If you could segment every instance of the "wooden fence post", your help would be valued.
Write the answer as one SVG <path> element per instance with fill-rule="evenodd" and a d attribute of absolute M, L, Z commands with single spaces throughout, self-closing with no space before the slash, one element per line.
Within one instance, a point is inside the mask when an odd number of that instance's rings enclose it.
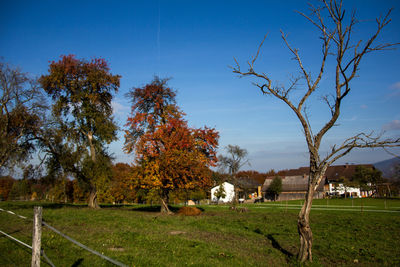
<path fill-rule="evenodd" d="M 32 259 L 31 266 L 34 267 L 40 267 L 41 244 L 42 223 L 42 207 L 40 206 L 35 206 L 34 208 L 33 225 L 32 246 Z"/>

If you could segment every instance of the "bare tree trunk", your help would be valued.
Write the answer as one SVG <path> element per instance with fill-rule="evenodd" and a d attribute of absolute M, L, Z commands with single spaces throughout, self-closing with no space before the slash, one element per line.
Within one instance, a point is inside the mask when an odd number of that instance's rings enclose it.
<path fill-rule="evenodd" d="M 160 212 L 163 213 L 172 214 L 172 213 L 169 208 L 168 205 L 169 200 L 168 197 L 168 192 L 163 191 L 161 197 L 161 208 Z"/>
<path fill-rule="evenodd" d="M 239 190 L 238 186 L 235 185 L 234 190 L 234 196 L 233 203 L 232 203 L 234 206 L 238 204 L 239 202 Z"/>
<path fill-rule="evenodd" d="M 312 232 L 310 226 L 309 216 L 312 204 L 314 191 L 313 185 L 310 183 L 308 191 L 306 194 L 306 198 L 298 217 L 298 231 L 300 239 L 300 247 L 298 256 L 298 260 L 301 262 L 308 261 L 312 261 L 312 241 L 313 243 Z"/>

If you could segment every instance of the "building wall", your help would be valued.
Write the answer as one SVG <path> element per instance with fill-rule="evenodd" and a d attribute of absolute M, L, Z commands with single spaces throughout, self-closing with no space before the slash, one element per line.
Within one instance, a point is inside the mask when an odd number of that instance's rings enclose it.
<path fill-rule="evenodd" d="M 234 192 L 234 187 L 232 184 L 225 182 L 221 184 L 224 188 L 226 196 L 224 197 L 226 198 L 220 198 L 219 200 L 215 197 L 215 193 L 219 188 L 219 186 L 213 187 L 211 190 L 211 201 L 216 202 L 218 201 L 226 203 L 231 202 L 233 201 L 235 193 Z"/>
<path fill-rule="evenodd" d="M 305 197 L 306 192 L 283 192 L 278 196 L 277 201 L 296 200 L 300 199 L 304 199 Z M 324 192 L 316 191 L 318 192 L 314 192 L 314 199 L 319 199 L 324 198 Z M 266 199 L 269 200 L 273 200 L 273 196 L 270 197 L 266 196 Z"/>

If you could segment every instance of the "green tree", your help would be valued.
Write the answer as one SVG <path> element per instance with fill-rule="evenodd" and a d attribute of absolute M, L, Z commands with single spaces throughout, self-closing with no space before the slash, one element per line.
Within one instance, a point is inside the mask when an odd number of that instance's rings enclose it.
<path fill-rule="evenodd" d="M 41 90 L 37 83 L 34 79 L 29 78 L 28 74 L 22 72 L 17 68 L 13 68 L 4 63 L 0 62 L 0 86 L 1 90 L 0 101 L 0 170 L 7 166 L 13 168 L 16 163 L 20 163 L 27 159 L 31 153 L 35 150 L 35 136 L 40 130 L 46 108 L 45 101 Z"/>
<path fill-rule="evenodd" d="M 277 196 L 282 192 L 282 179 L 278 176 L 276 176 L 272 181 L 268 188 L 268 193 L 274 195 L 274 199 L 275 201 L 277 200 Z"/>
<path fill-rule="evenodd" d="M 226 192 L 224 187 L 223 184 L 220 184 L 218 188 L 214 193 L 214 195 L 217 199 L 217 204 L 218 202 L 221 198 L 225 198 L 226 196 Z"/>
<path fill-rule="evenodd" d="M 358 22 L 355 12 L 346 12 L 342 0 L 322 0 L 319 5 L 310 5 L 311 15 L 297 12 L 311 23 L 318 33 L 321 44 L 321 53 L 320 64 L 315 75 L 305 63 L 299 49 L 293 47 L 290 43 L 286 34 L 281 30 L 281 36 L 285 45 L 295 61 L 299 71 L 293 74 L 293 78 L 285 82 L 273 83 L 272 73 L 255 70 L 255 65 L 266 36 L 259 46 L 255 56 L 248 61 L 248 69 L 244 71 L 236 60 L 236 66 L 232 68 L 234 73 L 238 74 L 242 77 L 251 77 L 255 80 L 254 85 L 260 89 L 262 94 L 271 96 L 286 104 L 300 122 L 302 132 L 304 135 L 309 154 L 310 173 L 307 192 L 303 206 L 300 210 L 297 223 L 300 242 L 298 258 L 301 262 L 312 261 L 312 249 L 313 237 L 309 219 L 314 193 L 323 179 L 327 168 L 334 162 L 347 154 L 355 148 L 382 147 L 400 146 L 400 138 L 384 139 L 379 136 L 362 132 L 346 139 L 341 143 L 332 146 L 328 153 L 321 153 L 321 145 L 326 134 L 336 125 L 341 113 L 343 101 L 351 92 L 351 83 L 358 75 L 360 64 L 367 54 L 392 48 L 396 44 L 386 43 L 379 43 L 381 31 L 391 22 L 390 15 L 391 9 L 387 14 L 376 19 L 376 29 L 369 37 L 354 33 Z M 323 101 L 327 104 L 328 117 L 325 123 L 319 128 L 313 128 L 310 113 L 310 102 L 316 94 L 322 96 Z M 328 76 L 333 77 L 331 87 L 321 83 Z M 321 125 L 320 120 L 316 125 Z M 326 77 L 324 73 L 329 73 Z"/>
<path fill-rule="evenodd" d="M 23 179 L 19 180 L 16 180 L 13 184 L 11 190 L 9 194 L 9 198 L 7 199 L 14 200 L 30 200 L 31 193 L 31 181 L 27 179 Z"/>
<path fill-rule="evenodd" d="M 64 141 L 60 141 L 57 145 L 65 145 L 65 141 L 69 143 L 69 152 L 77 154 L 75 158 L 77 163 L 74 163 L 75 167 L 71 169 L 76 174 L 77 178 L 85 181 L 89 187 L 89 195 L 88 206 L 94 208 L 99 208 L 97 201 L 97 190 L 98 182 L 104 178 L 98 176 L 109 157 L 106 151 L 106 145 L 116 139 L 117 127 L 113 119 L 111 102 L 113 95 L 118 89 L 120 82 L 120 76 L 111 74 L 108 64 L 104 59 L 96 58 L 89 61 L 77 59 L 72 55 L 62 56 L 60 60 L 51 62 L 48 75 L 40 76 L 39 83 L 53 100 L 52 114 L 58 125 L 59 129 L 62 129 Z M 64 161 L 65 153 L 60 153 L 54 158 Z"/>
<path fill-rule="evenodd" d="M 377 169 L 364 166 L 357 166 L 354 175 L 352 176 L 352 180 L 357 183 L 363 189 L 368 191 L 372 189 L 374 189 L 375 193 L 377 193 L 377 184 L 383 182 L 382 172 Z"/>

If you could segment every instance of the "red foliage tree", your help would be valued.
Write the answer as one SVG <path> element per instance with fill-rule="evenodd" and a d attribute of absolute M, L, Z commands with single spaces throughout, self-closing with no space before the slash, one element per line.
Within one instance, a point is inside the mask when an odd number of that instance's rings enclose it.
<path fill-rule="evenodd" d="M 216 153 L 219 135 L 215 129 L 206 127 L 197 129 L 189 127 L 187 123 L 183 118 L 184 115 L 175 104 L 175 92 L 167 86 L 167 80 L 162 80 L 157 77 L 151 83 L 141 88 L 133 88 L 129 94 L 132 99 L 132 116 L 128 118 L 125 146 L 127 153 L 135 152 L 137 163 L 139 167 L 137 182 L 142 188 L 158 190 L 161 200 L 161 212 L 170 212 L 168 206 L 168 195 L 170 191 L 177 189 L 192 189 L 199 187 L 209 186 L 211 182 L 211 174 L 209 167 L 214 166 L 217 160 Z"/>

